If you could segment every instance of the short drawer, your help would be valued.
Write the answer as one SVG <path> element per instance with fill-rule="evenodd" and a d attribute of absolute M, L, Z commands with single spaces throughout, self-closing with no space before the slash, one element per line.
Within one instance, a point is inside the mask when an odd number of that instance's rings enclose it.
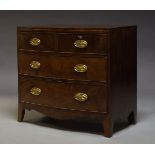
<path fill-rule="evenodd" d="M 92 85 L 76 83 L 63 83 L 49 80 L 37 79 L 38 78 L 32 79 L 30 78 L 20 77 L 19 82 L 20 102 L 22 102 L 41 105 L 44 106 L 63 109 L 76 110 L 84 111 L 101 112 L 105 112 L 107 111 L 107 107 L 106 98 L 107 98 L 106 91 L 106 86 L 102 85 Z"/>
<path fill-rule="evenodd" d="M 91 53 L 106 54 L 108 49 L 108 43 L 107 34 L 83 34 L 65 33 L 59 33 L 61 34 L 57 34 L 58 44 L 58 50 L 61 51 L 66 52 L 87 53 Z"/>
<path fill-rule="evenodd" d="M 18 57 L 19 69 L 19 74 L 24 74 L 34 76 L 49 77 L 61 79 L 68 79 L 97 81 L 106 82 L 107 76 L 107 57 L 91 57 L 72 55 L 62 55 L 34 54 L 20 53 Z"/>
<path fill-rule="evenodd" d="M 25 50 L 25 49 L 29 50 L 38 51 L 49 51 L 49 50 L 51 51 L 56 49 L 56 43 L 55 34 L 50 32 L 51 33 L 47 32 L 20 32 L 18 35 L 18 46 L 20 50 Z"/>

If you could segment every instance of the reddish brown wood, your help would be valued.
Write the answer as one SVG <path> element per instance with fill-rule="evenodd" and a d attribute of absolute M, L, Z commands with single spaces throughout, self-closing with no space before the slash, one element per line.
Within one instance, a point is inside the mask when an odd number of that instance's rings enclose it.
<path fill-rule="evenodd" d="M 21 122 L 23 121 L 25 113 L 25 109 L 22 103 L 19 103 L 18 110 L 18 121 Z"/>
<path fill-rule="evenodd" d="M 107 57 L 95 57 L 72 55 L 58 55 L 40 54 L 32 53 L 27 54 L 26 52 L 19 54 L 19 60 L 18 62 L 20 67 L 19 68 L 19 74 L 26 75 L 35 76 L 56 78 L 65 79 L 85 80 L 106 82 L 107 70 Z M 83 64 L 87 66 L 87 71 L 82 73 L 77 72 L 74 70 L 74 66 L 78 64 Z M 33 69 L 30 67 L 30 63 L 34 60 L 40 62 L 41 65 L 39 69 Z"/>
<path fill-rule="evenodd" d="M 108 42 L 107 38 L 107 34 L 87 34 L 83 32 L 75 33 L 63 33 L 51 31 L 42 31 L 36 32 L 38 31 L 33 31 L 28 33 L 26 32 L 21 32 L 18 37 L 19 37 L 20 40 L 19 45 L 19 50 L 38 51 L 43 52 L 47 51 L 61 53 L 72 53 L 76 52 L 81 53 L 96 53 L 103 54 L 107 52 L 108 45 L 107 42 Z M 85 48 L 78 48 L 74 46 L 74 42 L 79 39 L 86 40 L 88 44 Z M 29 43 L 32 38 L 36 38 L 40 39 L 41 43 L 37 46 L 33 46 Z"/>
<path fill-rule="evenodd" d="M 111 113 L 111 116 L 113 121 L 122 120 L 126 121 L 129 115 L 133 113 L 134 114 L 131 118 L 136 120 L 137 112 L 137 44 L 136 40 L 137 38 L 136 27 L 131 27 L 119 29 L 113 29 L 110 33 L 110 37 L 109 41 L 110 41 L 108 65 L 109 67 L 108 79 L 109 87 L 109 98 L 108 96 L 109 102 L 109 113 Z"/>
<path fill-rule="evenodd" d="M 111 137 L 113 133 L 113 129 L 114 123 L 111 116 L 108 114 L 106 115 L 105 116 L 103 122 L 103 131 L 104 129 L 103 133 L 104 131 L 104 136 L 107 137 Z"/>
<path fill-rule="evenodd" d="M 70 110 L 70 109 L 82 111 L 102 112 L 106 112 L 107 107 L 106 102 L 106 86 L 102 85 L 95 85 L 91 84 L 91 85 L 76 83 L 58 82 L 50 80 L 46 80 L 35 78 L 33 78 L 21 77 L 19 82 L 20 88 L 19 87 L 20 95 L 20 101 L 28 103 L 36 103 L 34 104 L 50 107 L 48 108 L 53 107 L 62 109 L 66 109 Z M 80 102 L 74 99 L 74 95 L 79 92 L 85 93 L 88 95 L 88 99 L 86 101 Z M 32 87 L 37 87 L 41 89 L 42 91 L 40 95 L 38 96 L 32 95 L 30 92 L 31 88 L 34 88 Z"/>
<path fill-rule="evenodd" d="M 84 111 L 74 110 L 76 109 L 68 110 L 56 108 L 52 108 L 51 106 L 51 108 L 44 106 L 34 104 L 30 103 L 22 103 L 26 109 L 32 109 L 42 113 L 50 117 L 61 120 L 73 120 L 85 122 L 92 122 L 92 121 L 97 123 L 101 123 L 103 119 L 104 115 L 102 113 L 94 112 Z"/>
<path fill-rule="evenodd" d="M 20 40 L 19 45 L 18 44 L 19 49 L 24 49 L 24 50 L 26 49 L 35 51 L 36 50 L 44 51 L 48 50 L 52 50 L 56 49 L 56 44 L 55 35 L 54 33 L 42 32 L 29 32 L 31 33 L 24 32 L 20 32 L 18 36 Z M 32 46 L 30 43 L 30 41 L 32 38 L 36 38 L 40 39 L 41 42 L 40 45 L 36 46 Z"/>
<path fill-rule="evenodd" d="M 33 109 L 45 114 L 45 115 L 62 120 L 68 119 L 72 120 L 89 121 L 94 121 L 103 124 L 104 136 L 111 137 L 113 133 L 113 125 L 121 120 L 134 124 L 136 123 L 137 109 L 137 55 L 136 26 L 130 26 L 122 27 L 118 26 L 114 27 L 94 26 L 51 26 L 49 27 L 18 27 L 18 60 L 19 82 L 19 102 L 18 121 L 22 121 L 24 116 L 25 109 Z M 73 98 L 74 94 L 81 91 L 86 92 L 89 97 L 87 101 L 80 103 Z M 88 68 L 87 72 L 83 73 L 76 73 L 73 69 L 75 64 L 78 63 L 86 64 Z M 88 42 L 88 46 L 83 49 L 79 49 L 74 46 L 74 41 L 80 38 L 85 40 Z M 41 39 L 41 43 L 38 47 L 33 47 L 29 44 L 29 40 L 33 37 L 37 37 Z M 32 60 L 36 60 L 41 62 L 41 68 L 37 70 L 31 69 L 29 65 Z M 30 94 L 30 89 L 35 86 L 41 88 L 43 92 L 38 96 L 34 96 Z"/>
<path fill-rule="evenodd" d="M 106 53 L 107 51 L 108 46 L 107 45 L 107 34 L 84 34 L 79 32 L 78 34 L 70 33 L 61 33 L 57 34 L 58 45 L 57 49 L 60 51 L 67 52 L 72 51 L 70 52 L 74 52 L 87 53 L 91 51 L 93 53 Z M 74 46 L 74 41 L 81 39 L 86 40 L 88 44 L 86 48 L 78 48 Z M 69 45 L 68 43 L 69 41 Z"/>

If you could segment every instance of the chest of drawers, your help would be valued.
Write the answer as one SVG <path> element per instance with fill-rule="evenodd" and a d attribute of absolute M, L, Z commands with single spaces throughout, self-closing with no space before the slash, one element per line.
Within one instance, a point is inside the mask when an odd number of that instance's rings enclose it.
<path fill-rule="evenodd" d="M 103 124 L 103 130 L 104 136 L 108 137 L 112 136 L 114 126 L 120 121 L 127 121 L 131 124 L 136 124 L 137 106 L 137 47 L 137 37 L 136 26 L 117 27 L 91 26 L 84 27 L 76 26 L 52 26 L 50 27 L 18 27 L 17 29 L 18 76 L 19 96 L 18 117 L 18 121 L 23 121 L 25 109 L 32 109 L 54 118 L 64 120 L 76 120 L 94 122 Z"/>

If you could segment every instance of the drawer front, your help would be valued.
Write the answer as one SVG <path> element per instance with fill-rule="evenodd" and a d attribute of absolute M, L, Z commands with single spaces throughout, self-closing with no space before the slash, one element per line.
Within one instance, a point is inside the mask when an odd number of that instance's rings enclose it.
<path fill-rule="evenodd" d="M 57 34 L 58 42 L 58 50 L 60 51 L 67 52 L 71 52 L 88 53 L 95 53 L 102 54 L 107 53 L 108 47 L 108 42 L 107 35 L 105 34 L 71 34 L 64 33 L 60 34 Z"/>
<path fill-rule="evenodd" d="M 75 53 L 92 54 L 106 54 L 108 49 L 108 43 L 107 34 L 90 34 L 64 33 L 46 32 L 39 32 L 33 31 L 35 32 L 20 32 L 18 36 L 18 46 L 20 50 L 24 50 L 43 51 L 53 52 L 68 53 L 72 53 L 77 52 Z"/>
<path fill-rule="evenodd" d="M 18 36 L 19 41 L 18 45 L 19 43 L 19 49 L 24 49 L 36 51 L 45 51 L 52 50 L 56 49 L 56 42 L 55 35 L 54 33 L 42 32 L 20 32 Z"/>
<path fill-rule="evenodd" d="M 60 83 L 48 80 L 36 79 L 28 79 L 21 77 L 19 80 L 19 82 L 20 102 L 24 102 L 41 105 L 44 106 L 53 107 L 57 108 L 74 110 L 87 111 L 102 112 L 106 112 L 107 110 L 106 97 L 106 87 L 103 85 L 91 85 L 72 83 Z"/>
<path fill-rule="evenodd" d="M 20 52 L 18 61 L 19 65 L 19 73 L 28 75 L 35 76 L 49 77 L 62 79 L 85 80 L 100 81 L 105 82 L 107 78 L 107 58 L 105 57 L 89 57 L 71 56 L 53 55 L 29 54 L 21 53 Z M 38 62 L 38 66 L 34 64 L 34 67 L 33 64 L 34 62 Z"/>

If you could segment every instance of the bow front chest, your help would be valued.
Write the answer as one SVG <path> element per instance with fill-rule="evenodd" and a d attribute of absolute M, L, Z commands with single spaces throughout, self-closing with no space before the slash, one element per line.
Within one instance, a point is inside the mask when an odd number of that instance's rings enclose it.
<path fill-rule="evenodd" d="M 18 121 L 23 121 L 25 109 L 33 109 L 53 118 L 64 120 L 76 120 L 102 123 L 104 136 L 108 137 L 112 136 L 113 130 L 113 126 L 122 120 L 127 121 L 131 124 L 136 124 L 137 106 L 137 100 L 136 96 L 137 92 L 137 40 L 136 26 L 117 27 L 91 26 L 52 26 L 50 27 L 18 27 L 17 30 L 18 46 L 18 72 L 19 94 Z"/>

